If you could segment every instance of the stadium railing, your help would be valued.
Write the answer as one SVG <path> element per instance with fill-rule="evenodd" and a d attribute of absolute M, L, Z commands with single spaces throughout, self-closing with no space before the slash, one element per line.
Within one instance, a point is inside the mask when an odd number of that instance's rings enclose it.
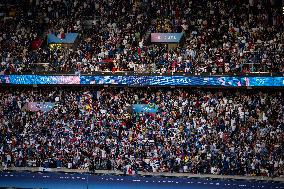
<path fill-rule="evenodd" d="M 224 179 L 245 180 L 250 180 L 269 181 L 273 181 L 284 182 L 284 175 L 277 177 L 254 176 L 248 175 L 243 176 L 235 175 L 222 175 L 206 174 L 202 174 L 180 173 L 170 173 L 162 172 L 164 173 L 159 172 L 153 173 L 155 172 L 138 172 L 137 176 L 138 175 L 143 176 L 155 176 L 174 177 L 178 177 L 197 178 L 201 178 L 220 179 Z M 122 171 L 112 170 L 101 170 L 89 171 L 89 169 L 78 169 L 56 168 L 52 168 L 32 167 L 9 167 L 5 170 L 1 167 L 0 166 L 0 171 L 11 171 L 21 172 L 25 171 L 32 172 L 54 172 L 75 173 L 91 173 L 100 174 L 121 175 L 125 175 Z"/>

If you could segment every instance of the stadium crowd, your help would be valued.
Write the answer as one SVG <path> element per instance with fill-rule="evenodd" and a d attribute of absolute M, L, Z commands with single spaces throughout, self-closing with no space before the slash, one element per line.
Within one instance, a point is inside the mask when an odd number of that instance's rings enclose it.
<path fill-rule="evenodd" d="M 283 62 L 284 58 L 283 45 L 284 34 L 283 30 L 284 22 L 280 7 L 276 5 L 277 0 L 249 0 L 243 1 L 237 0 L 211 1 L 201 0 L 197 1 L 183 0 L 176 1 L 150 0 L 136 1 L 122 0 L 118 1 L 112 0 L 88 0 L 84 1 L 74 0 L 26 0 L 17 2 L 15 6 L 5 4 L 0 13 L 0 71 L 7 74 L 16 73 L 35 72 L 41 63 L 45 63 L 45 72 L 74 72 L 79 71 L 86 73 L 101 71 L 126 71 L 164 73 L 180 72 L 185 73 L 209 73 L 213 74 L 234 73 L 267 72 L 283 73 L 284 69 Z M 72 47 L 64 48 L 50 48 L 45 42 L 46 34 L 53 33 L 59 35 L 70 32 L 80 33 L 78 39 Z M 153 44 L 149 42 L 150 32 L 183 32 L 184 37 L 180 44 L 168 47 L 164 44 Z M 92 22 L 89 26 L 86 21 Z"/>
<path fill-rule="evenodd" d="M 128 174 L 133 174 L 138 171 L 149 172 L 180 172 L 236 175 L 283 176 L 284 172 L 284 139 L 284 99 L 281 91 L 270 91 L 204 90 L 196 90 L 180 88 L 170 89 L 160 89 L 150 88 L 146 90 L 137 88 L 51 88 L 3 88 L 0 92 L 0 162 L 3 167 L 43 167 L 50 168 L 63 167 L 95 170 L 96 169 L 121 170 Z M 39 111 L 35 112 L 27 111 L 25 104 L 29 102 L 55 102 L 54 108 L 49 111 Z M 155 104 L 158 108 L 156 113 L 136 112 L 131 108 L 133 104 Z"/>

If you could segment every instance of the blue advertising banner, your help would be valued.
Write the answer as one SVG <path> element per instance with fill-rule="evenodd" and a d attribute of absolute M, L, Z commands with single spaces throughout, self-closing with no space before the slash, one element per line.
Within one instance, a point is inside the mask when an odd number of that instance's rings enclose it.
<path fill-rule="evenodd" d="M 133 104 L 132 107 L 133 111 L 137 113 L 156 113 L 158 110 L 158 106 L 154 104 Z"/>
<path fill-rule="evenodd" d="M 284 87 L 284 77 L 250 77 L 214 76 L 203 77 L 191 76 L 119 76 L 115 75 L 109 76 L 58 76 L 36 75 L 0 75 L 0 83 L 4 84 L 25 85 L 31 85 L 35 84 L 40 85 L 46 85 L 65 84 L 70 85 L 74 84 L 89 85 L 114 85 L 137 86 L 199 86 L 234 87 Z"/>
<path fill-rule="evenodd" d="M 53 84 L 80 84 L 80 77 L 78 76 L 54 76 L 36 75 L 10 75 L 5 78 L 6 80 L 2 83 L 13 84 L 19 84 L 23 85 L 28 84 L 46 84 L 44 85 Z"/>
<path fill-rule="evenodd" d="M 267 86 L 265 87 L 274 86 L 284 86 L 284 79 L 283 79 L 284 77 L 250 77 L 247 81 L 247 86 Z"/>
<path fill-rule="evenodd" d="M 183 35 L 183 33 L 151 33 L 151 42 L 154 43 L 179 43 Z"/>
<path fill-rule="evenodd" d="M 136 175 L 134 176 L 100 175 L 95 175 L 84 173 L 81 174 L 77 173 L 62 173 L 42 172 L 38 173 L 26 172 L 0 172 L 0 187 L 33 188 L 60 189 L 64 188 L 73 189 L 134 189 L 147 189 L 151 188 L 158 189 L 170 189 L 174 188 L 183 189 L 244 189 L 242 188 L 251 189 L 255 188 L 272 189 L 283 189 L 283 182 L 268 181 L 246 180 L 222 179 L 199 178 L 175 177 L 166 177 L 152 176 L 144 177 Z"/>
<path fill-rule="evenodd" d="M 118 85 L 141 86 L 246 86 L 246 79 L 241 77 L 198 77 L 176 76 L 81 76 L 81 84 L 107 84 Z"/>
<path fill-rule="evenodd" d="M 140 86 L 214 86 L 235 87 L 262 87 L 284 86 L 284 77 L 230 77 L 226 76 L 222 77 L 215 76 L 205 77 L 200 77 L 178 76 L 81 76 L 80 80 L 82 84 L 99 84 L 107 85 L 105 84 L 113 85 L 117 85 Z"/>

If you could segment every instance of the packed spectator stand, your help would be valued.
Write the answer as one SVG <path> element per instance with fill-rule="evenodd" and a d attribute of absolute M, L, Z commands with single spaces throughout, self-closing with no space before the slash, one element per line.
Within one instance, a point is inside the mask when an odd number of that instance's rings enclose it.
<path fill-rule="evenodd" d="M 0 94 L 0 122 L 1 126 L 0 143 L 0 161 L 4 167 L 39 167 L 54 168 L 58 167 L 87 169 L 91 170 L 100 169 L 117 170 L 124 171 L 128 174 L 133 174 L 138 171 L 149 172 L 175 172 L 234 175 L 281 176 L 284 172 L 283 162 L 284 158 L 283 138 L 284 122 L 284 104 L 282 91 L 277 90 L 268 92 L 264 91 L 226 90 L 196 90 L 181 88 L 172 89 L 116 88 L 51 88 L 20 88 L 16 90 L 12 88 L 2 88 Z M 48 111 L 38 111 L 34 112 L 25 110 L 25 103 L 30 102 L 45 102 L 55 102 L 55 107 Z M 134 104 L 152 104 L 158 105 L 157 113 L 135 112 L 130 107 Z"/>
<path fill-rule="evenodd" d="M 92 0 L 83 1 L 75 0 L 29 0 L 15 1 L 4 1 L 0 10 L 0 71 L 5 74 L 42 72 L 49 73 L 74 73 L 79 71 L 82 73 L 127 71 L 147 73 L 181 73 L 196 74 L 203 73 L 212 74 L 269 73 L 283 73 L 283 38 L 283 17 L 280 6 L 277 0 L 266 0 L 262 1 L 246 0 L 204 1 L 206 0 L 194 1 L 185 0 L 175 1 L 151 0 L 138 1 L 122 0 L 118 1 L 110 0 L 102 0 L 98 1 Z M 46 36 L 51 33 L 64 35 L 71 32 L 79 33 L 78 41 L 70 48 L 50 48 L 46 43 Z M 184 37 L 181 43 L 171 48 L 164 44 L 154 44 L 149 41 L 149 35 L 153 32 L 182 32 Z"/>
<path fill-rule="evenodd" d="M 283 91 L 278 90 L 211 89 L 163 88 L 78 87 L 13 87 L 4 85 L 0 90 L 0 164 L 4 167 L 33 167 L 81 169 L 98 170 L 119 170 L 131 175 L 138 171 L 147 172 L 172 172 L 231 175 L 284 176 L 284 104 Z M 188 74 L 223 75 L 251 73 L 284 74 L 284 25 L 283 16 L 277 0 L 245 0 L 199 1 L 181 0 L 174 1 L 154 0 L 84 0 L 5 0 L 0 2 L 0 74 L 76 74 L 126 73 L 137 74 Z M 152 43 L 150 39 L 151 33 L 183 33 L 182 39 L 179 44 Z M 73 44 L 64 46 L 48 44 L 47 35 L 52 34 L 63 40 L 68 33 L 79 33 L 78 37 Z M 155 113 L 133 111 L 134 104 L 158 107 Z M 39 110 L 41 104 L 29 109 L 29 103 L 47 103 L 44 110 Z"/>

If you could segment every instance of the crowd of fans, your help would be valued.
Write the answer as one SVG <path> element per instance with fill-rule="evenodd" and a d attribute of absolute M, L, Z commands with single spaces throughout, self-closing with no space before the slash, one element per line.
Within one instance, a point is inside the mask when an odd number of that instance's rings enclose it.
<path fill-rule="evenodd" d="M 186 0 L 172 1 L 154 0 L 135 1 L 123 0 L 118 1 L 112 0 L 88 0 L 84 1 L 74 0 L 26 0 L 16 2 L 14 6 L 3 5 L 0 15 L 0 71 L 7 74 L 14 73 L 35 72 L 41 63 L 45 63 L 44 72 L 73 72 L 80 71 L 86 73 L 102 71 L 126 71 L 164 73 L 180 72 L 185 73 L 204 73 L 219 74 L 261 72 L 268 72 L 283 73 L 284 67 L 283 29 L 284 23 L 280 5 L 277 0 L 250 0 L 242 1 L 238 0 L 210 1 L 202 0 L 196 1 Z M 71 47 L 63 48 L 51 48 L 44 41 L 39 48 L 32 48 L 32 43 L 40 39 L 45 39 L 47 34 L 69 33 L 70 32 L 79 33 L 78 41 Z M 149 42 L 150 32 L 182 32 L 184 36 L 183 40 L 178 45 L 154 44 Z"/>
<path fill-rule="evenodd" d="M 175 89 L 103 88 L 58 88 L 52 87 L 47 89 L 39 88 L 4 88 L 0 90 L 0 164 L 5 168 L 12 166 L 21 167 L 40 167 L 53 168 L 60 167 L 96 170 L 97 169 L 120 170 L 130 174 L 140 171 L 147 172 L 179 172 L 238 175 L 284 176 L 284 99 L 281 91 L 231 91 Z M 48 73 L 85 73 L 126 71 L 147 73 L 232 74 L 257 72 L 284 73 L 284 20 L 277 0 L 233 0 L 205 1 L 179 0 L 175 1 L 151 0 L 136 1 L 126 0 L 13 0 L 0 2 L 0 74 L 27 73 L 43 72 Z M 78 38 L 74 44 L 63 46 L 49 46 L 46 41 L 47 34 L 63 35 L 69 33 L 79 33 Z M 150 33 L 184 33 L 180 44 L 166 44 L 150 43 Z M 30 102 L 52 102 L 55 106 L 49 111 L 29 111 L 26 106 Z M 156 113 L 136 112 L 132 109 L 132 104 L 155 104 L 158 108 Z"/>
<path fill-rule="evenodd" d="M 149 172 L 179 172 L 238 175 L 283 176 L 284 172 L 284 139 L 284 99 L 281 91 L 265 91 L 193 90 L 180 88 L 172 89 L 159 89 L 151 88 L 147 90 L 136 88 L 52 88 L 17 88 L 3 88 L 0 92 L 0 162 L 3 167 L 12 166 L 20 167 L 24 166 L 53 168 L 60 167 L 86 169 L 104 169 L 124 171 L 130 175 L 138 171 Z M 49 111 L 30 112 L 25 107 L 26 102 L 55 102 L 54 108 Z M 134 104 L 156 104 L 158 108 L 156 113 L 138 112 L 133 111 L 131 107 Z"/>

